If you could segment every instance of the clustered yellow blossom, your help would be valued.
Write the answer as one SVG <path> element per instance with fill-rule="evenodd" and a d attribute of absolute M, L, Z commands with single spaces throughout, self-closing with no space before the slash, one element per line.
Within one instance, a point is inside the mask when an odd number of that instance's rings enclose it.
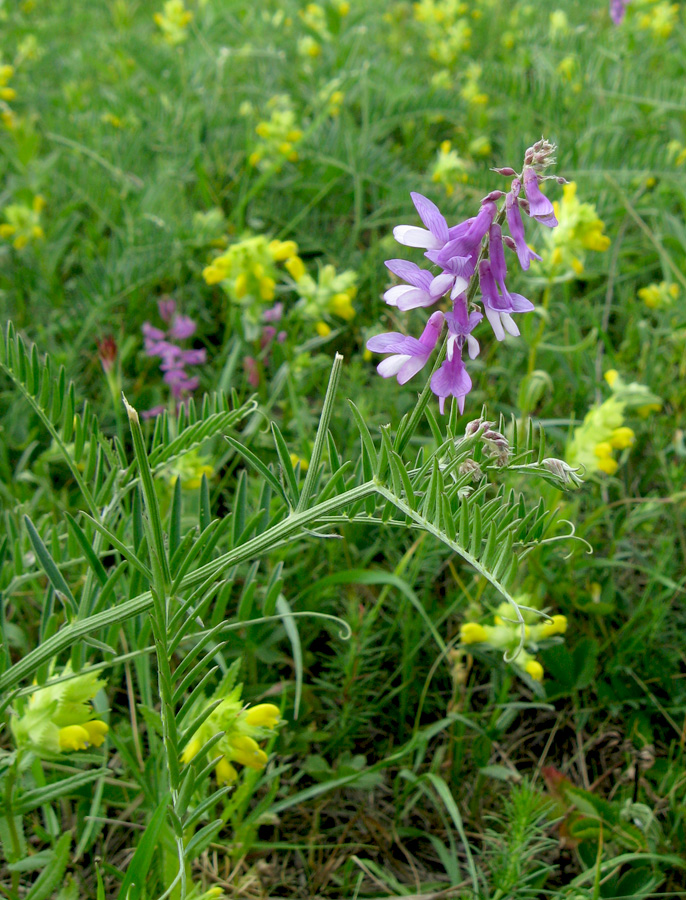
<path fill-rule="evenodd" d="M 186 746 L 181 757 L 183 763 L 189 764 L 208 741 L 220 732 L 224 732 L 222 738 L 210 749 L 210 758 L 221 757 L 215 768 L 218 783 L 232 783 L 239 777 L 233 762 L 258 771 L 265 767 L 268 760 L 267 755 L 257 742 L 269 736 L 278 725 L 281 717 L 279 708 L 273 704 L 265 703 L 250 707 L 244 705 L 241 700 L 242 684 L 228 690 L 226 685 L 221 685 L 209 700 L 202 699 L 191 712 L 198 715 L 209 706 L 219 700 L 220 702 L 194 734 Z"/>
<path fill-rule="evenodd" d="M 667 152 L 669 161 L 673 163 L 676 166 L 680 166 L 686 163 L 686 146 L 677 140 L 672 140 L 667 145 Z"/>
<path fill-rule="evenodd" d="M 482 92 L 479 86 L 479 80 L 482 74 L 482 66 L 475 63 L 471 63 L 466 67 L 465 77 L 465 81 L 460 91 L 461 97 L 468 103 L 473 106 L 482 107 L 487 105 L 489 101 L 489 97 L 486 93 Z"/>
<path fill-rule="evenodd" d="M 679 289 L 677 283 L 670 283 L 663 281 L 658 284 L 654 283 L 638 290 L 638 295 L 649 308 L 654 309 L 659 309 L 668 307 L 672 305 L 679 295 Z"/>
<path fill-rule="evenodd" d="M 460 641 L 462 646 L 477 644 L 487 645 L 504 653 L 517 651 L 521 640 L 521 625 L 514 619 L 512 607 L 506 601 L 499 608 L 492 625 L 483 625 L 476 622 L 465 622 L 460 627 Z M 524 629 L 524 647 L 511 662 L 515 667 L 528 675 L 535 681 L 542 681 L 544 673 L 542 665 L 535 657 L 540 642 L 555 636 L 565 634 L 567 627 L 567 618 L 563 615 L 555 615 L 549 620 L 541 620 L 541 616 L 530 610 L 522 610 L 522 616 L 525 622 Z"/>
<path fill-rule="evenodd" d="M 448 196 L 452 195 L 457 184 L 468 182 L 469 163 L 460 157 L 448 139 L 441 143 L 437 158 L 432 170 L 431 177 L 432 181 L 443 186 Z"/>
<path fill-rule="evenodd" d="M 559 226 L 553 229 L 545 229 L 542 266 L 552 275 L 571 270 L 575 275 L 580 275 L 584 272 L 585 251 L 590 250 L 600 252 L 607 250 L 610 245 L 610 238 L 603 234 L 604 222 L 599 219 L 594 205 L 580 202 L 576 195 L 577 186 L 574 181 L 563 185 L 563 198 L 561 202 L 554 201 L 553 205 Z"/>
<path fill-rule="evenodd" d="M 286 94 L 279 94 L 271 98 L 266 104 L 270 117 L 259 122 L 255 129 L 256 133 L 260 140 L 248 160 L 251 166 L 266 169 L 273 166 L 280 167 L 284 161 L 294 162 L 298 160 L 297 146 L 303 138 L 303 130 L 297 126 L 297 120 L 290 96 Z"/>
<path fill-rule="evenodd" d="M 336 273 L 335 267 L 330 264 L 320 267 L 316 281 L 300 266 L 286 262 L 286 266 L 295 284 L 295 289 L 300 299 L 300 310 L 305 318 L 317 320 L 315 327 L 320 336 L 326 337 L 332 330 L 326 320 L 330 315 L 349 322 L 356 314 L 352 303 L 357 291 L 355 283 L 357 279 L 356 273 L 352 270 Z"/>
<path fill-rule="evenodd" d="M 551 40 L 555 40 L 560 37 L 564 37 L 568 35 L 570 30 L 569 23 L 566 13 L 563 10 L 559 9 L 550 13 L 549 18 L 549 32 Z"/>
<path fill-rule="evenodd" d="M 327 115 L 333 118 L 337 118 L 340 114 L 341 107 L 345 99 L 345 95 L 340 89 L 341 79 L 333 79 L 318 92 L 318 99 L 326 111 Z"/>
<path fill-rule="evenodd" d="M 67 678 L 56 682 L 57 676 L 51 678 L 30 695 L 26 711 L 19 717 L 11 718 L 11 728 L 18 746 L 30 748 L 37 753 L 55 754 L 101 746 L 109 729 L 107 723 L 96 717 L 91 702 L 101 688 L 107 683 L 99 679 L 95 673 L 88 673 L 72 677 L 71 667 L 67 663 L 61 675 Z"/>
<path fill-rule="evenodd" d="M 28 244 L 45 239 L 45 235 L 41 223 L 41 213 L 45 206 L 45 200 L 42 195 L 35 195 L 30 206 L 26 204 L 12 204 L 5 207 L 3 213 L 6 221 L 0 224 L 0 238 L 12 241 L 13 246 L 18 250 L 25 248 Z"/>
<path fill-rule="evenodd" d="M 672 33 L 679 17 L 679 4 L 666 2 L 654 2 L 654 0 L 644 0 L 642 5 L 648 7 L 646 12 L 640 14 L 637 19 L 638 27 L 643 30 L 650 31 L 655 39 L 663 40 L 669 37 Z"/>
<path fill-rule="evenodd" d="M 295 267 L 297 271 L 304 267 L 299 257 L 297 244 L 292 241 L 270 240 L 266 235 L 245 236 L 242 240 L 230 245 L 224 253 L 214 259 L 203 271 L 203 276 L 208 285 L 221 283 L 227 292 L 234 300 L 246 304 L 256 300 L 267 303 L 275 298 L 276 286 L 281 274 L 277 267 L 279 263 L 286 263 L 286 268 Z"/>
<path fill-rule="evenodd" d="M 189 451 L 177 458 L 165 472 L 171 486 L 175 485 L 176 481 L 180 478 L 182 488 L 190 490 L 196 490 L 201 486 L 203 474 L 209 479 L 215 474 L 214 467 L 194 449 Z"/>
<path fill-rule="evenodd" d="M 643 385 L 637 383 L 625 384 L 615 369 L 605 372 L 605 379 L 612 389 L 614 393 L 601 404 L 592 407 L 586 415 L 583 422 L 574 432 L 566 453 L 567 462 L 575 466 L 583 466 L 586 473 L 601 472 L 613 476 L 619 467 L 619 462 L 614 456 L 614 451 L 629 449 L 635 441 L 635 435 L 632 429 L 624 424 L 626 407 L 636 407 L 639 414 L 648 414 L 662 407 L 657 398 Z"/>
<path fill-rule="evenodd" d="M 161 30 L 163 40 L 172 46 L 178 45 L 186 41 L 188 34 L 188 26 L 193 18 L 193 13 L 185 7 L 183 0 L 166 0 L 162 12 L 155 12 L 154 21 Z"/>
<path fill-rule="evenodd" d="M 16 99 L 16 90 L 9 85 L 15 71 L 14 66 L 0 62 L 0 119 L 6 128 L 12 130 L 16 124 L 16 117 L 10 106 L 10 102 Z"/>
<path fill-rule="evenodd" d="M 429 56 L 440 65 L 451 68 L 469 48 L 471 43 L 472 30 L 466 17 L 469 11 L 468 4 L 459 0 L 420 0 L 414 3 L 414 17 L 423 27 L 427 41 Z"/>

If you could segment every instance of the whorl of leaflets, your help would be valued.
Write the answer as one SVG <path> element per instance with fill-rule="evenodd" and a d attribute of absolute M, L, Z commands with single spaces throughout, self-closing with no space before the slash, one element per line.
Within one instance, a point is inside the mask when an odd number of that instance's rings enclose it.
<path fill-rule="evenodd" d="M 507 271 L 505 247 L 515 252 L 522 269 L 527 270 L 532 259 L 541 259 L 526 244 L 522 212 L 551 229 L 558 224 L 551 201 L 541 192 L 539 185 L 543 180 L 552 179 L 564 184 L 564 179 L 543 175 L 544 170 L 554 162 L 555 146 L 543 138 L 526 151 L 523 170 L 520 174 L 510 167 L 493 170 L 500 175 L 513 178 L 509 192 L 495 190 L 485 197 L 476 216 L 450 227 L 435 204 L 419 193 L 410 195 L 424 227 L 400 225 L 394 228 L 394 238 L 402 245 L 425 249 L 425 255 L 438 269 L 429 271 L 403 259 L 388 260 L 385 265 L 404 282 L 389 289 L 384 295 L 385 302 L 401 311 L 432 306 L 444 298 L 450 302 L 451 309 L 432 313 L 419 339 L 396 332 L 374 336 L 367 343 L 367 348 L 374 352 L 390 354 L 377 366 L 381 377 L 396 376 L 398 384 L 404 384 L 422 369 L 432 354 L 447 324 L 446 357 L 431 378 L 431 389 L 438 398 L 442 414 L 447 397 L 456 397 L 461 413 L 472 383 L 462 358 L 464 346 L 472 360 L 478 355 L 480 347 L 472 332 L 485 315 L 497 340 L 502 341 L 507 333 L 516 337 L 520 333 L 513 316 L 534 310 L 533 304 L 524 296 L 509 291 L 505 282 Z M 510 236 L 503 236 L 501 224 L 506 221 Z"/>

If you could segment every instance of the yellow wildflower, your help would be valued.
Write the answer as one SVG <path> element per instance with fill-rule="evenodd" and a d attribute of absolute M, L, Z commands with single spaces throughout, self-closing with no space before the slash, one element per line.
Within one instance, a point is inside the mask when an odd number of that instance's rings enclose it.
<path fill-rule="evenodd" d="M 456 184 L 461 183 L 467 183 L 469 164 L 459 156 L 448 139 L 441 143 L 437 159 L 434 165 L 431 176 L 433 182 L 442 184 L 448 196 L 452 195 Z"/>
<path fill-rule="evenodd" d="M 62 673 L 63 680 L 57 680 L 57 676 L 50 677 L 44 685 L 40 686 L 30 695 L 26 711 L 20 716 L 11 718 L 11 727 L 18 746 L 26 746 L 38 753 L 53 754 L 86 749 L 91 746 L 101 746 L 109 729 L 107 723 L 95 717 L 91 702 L 98 692 L 106 683 L 93 673 L 85 673 L 72 677 L 71 665 L 67 664 Z"/>
<path fill-rule="evenodd" d="M 653 309 L 666 308 L 672 305 L 674 301 L 679 295 L 679 289 L 677 283 L 670 283 L 663 281 L 658 284 L 654 283 L 638 290 L 638 295 L 649 308 Z"/>
<path fill-rule="evenodd" d="M 561 202 L 554 201 L 553 205 L 559 225 L 554 229 L 546 229 L 544 236 L 545 246 L 542 254 L 543 258 L 542 266 L 552 273 L 565 268 L 577 275 L 582 275 L 584 268 L 585 250 L 600 252 L 607 250 L 610 245 L 610 239 L 603 233 L 604 223 L 598 217 L 594 206 L 587 203 L 581 203 L 576 196 L 577 186 L 574 181 L 563 186 L 563 197 Z"/>
<path fill-rule="evenodd" d="M 294 453 L 290 453 L 290 460 L 294 468 L 295 468 L 299 462 L 302 473 L 303 472 L 307 471 L 309 467 L 309 463 L 307 460 L 300 457 Z"/>
<path fill-rule="evenodd" d="M 272 167 L 280 168 L 284 160 L 293 161 L 298 159 L 297 144 L 302 140 L 303 130 L 297 126 L 296 115 L 290 96 L 286 94 L 280 94 L 270 98 L 266 106 L 270 113 L 270 117 L 259 122 L 254 130 L 261 141 L 248 158 L 251 165 L 264 169 Z"/>
<path fill-rule="evenodd" d="M 160 29 L 164 40 L 173 47 L 182 43 L 188 38 L 188 26 L 193 18 L 193 13 L 185 8 L 183 0 L 166 0 L 162 12 L 156 12 L 153 17 L 155 22 Z"/>
<path fill-rule="evenodd" d="M 531 677 L 534 681 L 541 682 L 543 679 L 544 671 L 542 665 L 537 660 L 533 659 L 527 662 L 525 666 L 525 670 Z"/>
<path fill-rule="evenodd" d="M 42 210 L 45 206 L 45 199 L 40 195 L 36 195 L 33 199 L 31 205 L 23 204 L 12 204 L 5 207 L 3 211 L 6 221 L 0 225 L 0 238 L 11 240 L 15 249 L 21 250 L 31 243 L 45 239 L 45 234 L 40 222 Z"/>
<path fill-rule="evenodd" d="M 215 473 L 213 466 L 206 462 L 205 458 L 200 456 L 197 450 L 190 450 L 178 458 L 165 471 L 170 483 L 173 487 L 177 480 L 181 479 L 182 488 L 189 490 L 196 490 L 201 486 L 203 474 L 209 480 Z"/>

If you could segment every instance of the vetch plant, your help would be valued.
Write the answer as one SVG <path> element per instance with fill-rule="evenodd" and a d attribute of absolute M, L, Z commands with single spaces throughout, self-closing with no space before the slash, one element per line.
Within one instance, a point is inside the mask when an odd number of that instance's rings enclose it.
<path fill-rule="evenodd" d="M 447 312 L 434 312 L 419 340 L 394 333 L 373 337 L 366 343 L 370 351 L 393 354 L 378 366 L 381 377 L 395 376 L 402 385 L 424 367 L 437 343 L 446 324 L 447 336 L 430 380 L 431 391 L 438 397 L 441 414 L 447 397 L 456 397 L 461 414 L 473 383 L 461 356 L 465 345 L 471 360 L 479 354 L 479 344 L 471 333 L 486 315 L 497 341 L 504 340 L 506 333 L 517 337 L 520 333 L 513 316 L 533 310 L 534 306 L 526 297 L 508 290 L 506 283 L 507 269 L 505 247 L 516 252 L 521 268 L 528 270 L 532 258 L 539 258 L 526 244 L 522 212 L 551 229 L 558 224 L 552 202 L 541 192 L 539 184 L 546 179 L 563 180 L 542 174 L 554 161 L 555 146 L 543 139 L 526 151 L 522 172 L 518 174 L 511 167 L 494 170 L 505 177 L 514 176 L 509 192 L 493 191 L 482 202 L 477 215 L 451 227 L 434 203 L 419 193 L 410 195 L 425 228 L 401 224 L 394 228 L 394 237 L 402 245 L 424 249 L 426 258 L 439 270 L 428 270 L 402 259 L 386 261 L 387 268 L 405 282 L 388 289 L 384 295 L 386 303 L 402 311 L 433 306 L 446 298 L 452 306 Z M 502 225 L 506 220 L 510 236 L 503 236 Z"/>

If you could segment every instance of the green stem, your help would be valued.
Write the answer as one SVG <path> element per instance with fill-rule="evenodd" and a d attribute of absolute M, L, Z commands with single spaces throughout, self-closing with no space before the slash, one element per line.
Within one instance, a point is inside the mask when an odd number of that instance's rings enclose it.
<path fill-rule="evenodd" d="M 546 320 L 545 315 L 541 317 L 537 331 L 531 343 L 528 360 L 527 372 L 529 375 L 534 371 L 538 347 L 545 333 Z M 543 293 L 541 308 L 545 311 L 548 309 L 551 295 L 551 282 L 549 281 L 546 286 Z"/>

